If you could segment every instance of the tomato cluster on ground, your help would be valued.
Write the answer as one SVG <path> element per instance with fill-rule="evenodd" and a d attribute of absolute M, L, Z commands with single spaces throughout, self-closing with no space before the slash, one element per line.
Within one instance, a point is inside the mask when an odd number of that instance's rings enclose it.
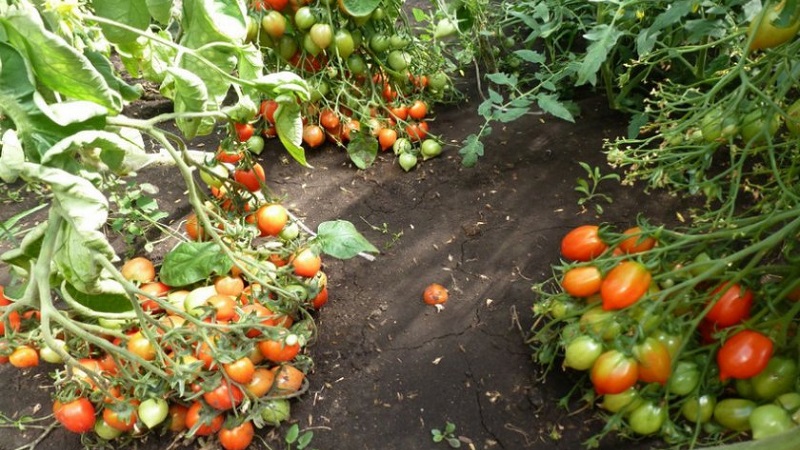
<path fill-rule="evenodd" d="M 608 227 L 587 224 L 569 231 L 561 242 L 562 263 L 551 281 L 535 286 L 539 299 L 533 308 L 537 319 L 530 342 L 539 361 L 551 367 L 560 360 L 564 369 L 583 373 L 588 381 L 575 389 L 607 414 L 606 428 L 594 438 L 598 439 L 613 429 L 627 436 L 658 435 L 670 443 L 711 443 L 748 433 L 755 440 L 781 433 L 800 425 L 800 395 L 797 335 L 800 290 L 794 280 L 778 276 L 750 275 L 715 259 L 704 250 L 686 251 L 677 236 L 655 226 L 633 227 L 620 233 Z"/>
<path fill-rule="evenodd" d="M 360 168 L 370 164 L 378 148 L 383 151 L 393 150 L 404 170 L 408 171 L 416 165 L 419 158 L 428 159 L 439 155 L 442 150 L 441 144 L 429 135 L 431 126 L 430 110 L 434 102 L 441 101 L 452 88 L 449 78 L 444 71 L 445 61 L 441 55 L 432 54 L 426 44 L 411 32 L 401 9 L 402 2 L 386 2 L 365 14 L 349 9 L 345 2 L 305 1 L 257 1 L 250 3 L 248 40 L 257 45 L 263 54 L 268 68 L 276 70 L 291 70 L 307 81 L 311 90 L 310 102 L 303 107 L 303 141 L 307 148 L 316 148 L 327 142 L 348 148 L 351 153 L 366 152 L 367 156 L 350 156 Z M 278 106 L 274 99 L 267 99 L 262 104 L 258 115 L 249 122 L 236 124 L 236 134 L 253 147 L 262 148 L 261 136 L 271 138 L 278 136 L 279 130 L 275 123 L 275 112 Z M 355 135 L 362 135 L 361 144 L 350 147 Z"/>

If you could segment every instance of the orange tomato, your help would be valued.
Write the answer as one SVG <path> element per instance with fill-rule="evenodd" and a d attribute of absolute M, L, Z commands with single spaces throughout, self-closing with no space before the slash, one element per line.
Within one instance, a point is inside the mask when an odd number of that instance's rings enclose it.
<path fill-rule="evenodd" d="M 145 283 L 153 281 L 155 279 L 156 273 L 154 264 L 148 259 L 144 257 L 135 257 L 125 262 L 120 271 L 122 275 L 126 280 L 136 282 Z"/>
<path fill-rule="evenodd" d="M 298 253 L 292 258 L 291 263 L 294 269 L 294 271 L 297 275 L 305 277 L 312 277 L 316 275 L 321 268 L 321 257 L 309 248 L 305 248 Z"/>
<path fill-rule="evenodd" d="M 385 151 L 393 146 L 394 143 L 397 139 L 397 133 L 394 129 L 390 128 L 381 128 L 378 134 L 378 138 L 381 150 Z"/>
<path fill-rule="evenodd" d="M 285 227 L 289 219 L 287 209 L 280 204 L 269 204 L 260 207 L 256 213 L 256 224 L 262 236 L 277 236 Z"/>
<path fill-rule="evenodd" d="M 431 305 L 441 304 L 445 303 L 448 299 L 448 290 L 441 285 L 436 283 L 433 283 L 426 287 L 423 293 L 423 300 L 426 304 Z"/>

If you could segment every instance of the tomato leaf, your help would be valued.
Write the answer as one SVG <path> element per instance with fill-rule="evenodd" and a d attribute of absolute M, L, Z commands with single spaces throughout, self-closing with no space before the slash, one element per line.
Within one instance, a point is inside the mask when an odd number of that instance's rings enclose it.
<path fill-rule="evenodd" d="M 374 163 L 378 152 L 379 145 L 377 139 L 370 135 L 365 135 L 364 133 L 356 132 L 347 147 L 347 152 L 350 158 L 359 169 L 365 169 Z"/>
<path fill-rule="evenodd" d="M 291 72 L 276 72 L 261 76 L 254 80 L 255 85 L 257 89 L 271 97 L 277 97 L 282 94 L 293 93 L 302 101 L 309 101 L 310 95 L 308 84 L 301 77 Z"/>
<path fill-rule="evenodd" d="M 161 91 L 164 96 L 173 99 L 175 112 L 204 112 L 208 99 L 208 91 L 202 79 L 188 70 L 181 68 L 174 67 L 167 70 L 168 75 L 161 87 Z M 180 117 L 176 119 L 176 123 L 187 139 L 191 139 L 200 134 L 205 134 L 209 132 L 200 117 Z"/>
<path fill-rule="evenodd" d="M 553 95 L 549 94 L 539 93 L 536 97 L 537 104 L 543 111 L 556 117 L 571 122 L 575 122 L 574 116 L 568 107 Z"/>
<path fill-rule="evenodd" d="M 32 15 L 31 10 L 11 9 L 5 17 L 0 18 L 0 23 L 3 27 L 7 36 L 7 40 L 28 62 L 38 81 L 46 87 L 73 99 L 92 101 L 116 112 L 122 109 L 122 100 L 118 93 L 112 90 L 98 71 L 94 68 L 89 60 L 60 37 L 45 29 L 40 17 Z"/>
<path fill-rule="evenodd" d="M 190 48 L 196 49 L 213 42 L 242 43 L 247 35 L 247 26 L 245 20 L 246 12 L 244 8 L 244 2 L 224 0 L 183 0 L 183 17 L 182 24 L 185 28 L 180 43 Z"/>
<path fill-rule="evenodd" d="M 230 258 L 221 252 L 219 246 L 212 242 L 183 242 L 165 256 L 160 272 L 160 280 L 170 286 L 185 286 L 206 279 L 213 273 L 222 274 L 229 272 L 233 264 Z"/>
<path fill-rule="evenodd" d="M 76 153 L 80 154 L 84 161 L 101 162 L 108 166 L 112 171 L 119 172 L 123 167 L 123 163 L 126 155 L 139 156 L 144 154 L 145 150 L 137 146 L 132 142 L 116 134 L 103 131 L 86 130 L 72 135 L 58 142 L 43 155 L 42 163 L 46 164 L 58 158 L 74 159 Z"/>
<path fill-rule="evenodd" d="M 173 0 L 146 0 L 146 5 L 149 13 L 158 23 L 167 24 L 171 16 L 171 11 Z"/>
<path fill-rule="evenodd" d="M 15 130 L 9 128 L 2 136 L 2 141 L 0 141 L 2 152 L 0 152 L 0 179 L 7 183 L 12 183 L 16 181 L 23 167 L 25 160 L 24 152 Z"/>
<path fill-rule="evenodd" d="M 343 259 L 349 259 L 363 252 L 379 253 L 379 250 L 373 245 L 361 234 L 357 230 L 353 224 L 348 221 L 342 220 L 322 222 L 318 227 L 317 235 L 313 240 L 314 244 L 319 247 L 320 251 L 336 258 Z"/>
<path fill-rule="evenodd" d="M 302 141 L 302 131 L 303 127 L 301 114 L 299 105 L 293 102 L 281 102 L 274 115 L 277 135 L 289 154 L 299 163 L 306 167 L 311 167 L 308 163 L 305 156 L 305 151 L 300 145 Z"/>
<path fill-rule="evenodd" d="M 344 9 L 346 13 L 354 17 L 365 17 L 371 14 L 380 4 L 382 0 L 340 0 L 339 4 Z"/>
<path fill-rule="evenodd" d="M 477 164 L 478 158 L 484 155 L 484 146 L 477 135 L 473 134 L 468 136 L 464 143 L 465 145 L 459 151 L 459 153 L 462 157 L 462 165 L 465 167 L 473 167 Z"/>
<path fill-rule="evenodd" d="M 594 86 L 597 82 L 597 74 L 603 64 L 611 53 L 617 41 L 624 33 L 616 28 L 607 24 L 601 24 L 592 28 L 589 32 L 584 35 L 585 40 L 591 41 L 588 47 L 586 55 L 581 64 L 578 70 L 578 79 L 575 86 L 579 86 L 588 83 Z"/>
<path fill-rule="evenodd" d="M 132 310 L 132 306 L 131 301 L 127 295 L 123 293 L 109 293 L 89 294 L 82 292 L 74 286 L 66 283 L 63 293 L 78 303 L 97 312 L 116 313 L 126 312 Z"/>
<path fill-rule="evenodd" d="M 112 20 L 136 29 L 143 30 L 149 26 L 150 22 L 150 15 L 145 0 L 92 0 L 92 5 L 96 14 L 101 17 Z M 100 24 L 101 28 L 105 37 L 112 43 L 125 43 L 135 41 L 139 35 L 135 32 L 112 25 Z"/>

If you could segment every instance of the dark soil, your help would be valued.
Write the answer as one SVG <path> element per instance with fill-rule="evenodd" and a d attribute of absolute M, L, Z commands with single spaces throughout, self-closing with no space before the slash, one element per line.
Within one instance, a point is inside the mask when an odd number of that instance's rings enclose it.
<path fill-rule="evenodd" d="M 353 222 L 382 252 L 376 260 L 325 261 L 325 271 L 330 276 L 331 300 L 319 313 L 319 340 L 307 350 L 316 363 L 307 394 L 293 404 L 292 418 L 315 433 L 311 447 L 319 449 L 445 449 L 448 444 L 432 442 L 430 430 L 452 422 L 466 449 L 575 449 L 603 426 L 594 409 L 570 412 L 556 404 L 573 386 L 577 378 L 557 368 L 541 381 L 542 368 L 533 362 L 525 338 L 532 324 L 533 284 L 551 276 L 550 265 L 559 262 L 559 240 L 572 226 L 603 221 L 624 230 L 641 214 L 655 222 L 670 221 L 677 200 L 606 181 L 602 187 L 614 200 L 600 217 L 577 206 L 576 178 L 586 176 L 578 161 L 603 166 L 602 140 L 624 132 L 625 118 L 609 112 L 600 98 L 582 101 L 583 115 L 575 125 L 535 114 L 496 130 L 486 141 L 486 155 L 473 170 L 461 167 L 456 146 L 448 146 L 442 157 L 426 162 L 405 174 L 387 152 L 368 170 L 356 171 L 342 150 L 330 147 L 310 153 L 311 171 L 289 161 L 276 142 L 261 155 L 271 188 L 287 196 L 287 205 L 312 228 L 323 221 L 339 218 Z M 47 366 L 24 372 L 7 365 L 0 367 L 0 377 L 6 381 L 0 411 L 8 417 L 49 414 L 52 388 Z M 190 211 L 177 176 L 164 167 L 145 170 L 139 179 L 160 186 L 159 203 L 175 224 Z M 475 103 L 438 109 L 432 130 L 448 141 L 459 142 L 479 125 Z M 423 289 L 434 281 L 448 287 L 451 298 L 440 313 L 420 300 Z M 57 429 L 39 445 L 40 450 L 80 448 L 80 437 Z M 31 441 L 40 431 L 32 429 L 21 432 L 0 428 L 0 449 L 12 449 Z M 285 448 L 281 441 L 286 426 L 266 438 L 272 449 Z M 144 448 L 167 448 L 167 437 L 137 444 Z M 5 218 L 29 206 L 24 202 L 3 206 Z M 137 105 L 142 115 L 165 106 L 157 102 Z M 618 442 L 603 440 L 605 449 L 619 446 Z M 211 139 L 205 148 L 217 146 Z"/>

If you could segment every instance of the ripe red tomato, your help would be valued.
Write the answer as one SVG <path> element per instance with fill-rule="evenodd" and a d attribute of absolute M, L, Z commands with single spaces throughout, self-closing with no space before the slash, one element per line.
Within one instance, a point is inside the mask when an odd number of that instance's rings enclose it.
<path fill-rule="evenodd" d="M 316 148 L 323 144 L 325 140 L 325 132 L 322 127 L 313 124 L 309 124 L 304 126 L 302 136 L 303 141 L 311 148 Z"/>
<path fill-rule="evenodd" d="M 416 123 L 410 123 L 405 127 L 405 131 L 408 136 L 408 139 L 414 142 L 420 141 L 425 139 L 428 135 L 429 128 L 428 123 L 424 121 L 421 121 Z"/>
<path fill-rule="evenodd" d="M 258 343 L 258 347 L 262 355 L 267 359 L 275 363 L 286 362 L 293 360 L 300 350 L 300 346 L 295 335 L 295 338 L 284 340 L 274 340 L 270 339 L 264 340 Z"/>
<path fill-rule="evenodd" d="M 561 242 L 561 255 L 568 259 L 578 261 L 589 261 L 603 253 L 607 249 L 607 245 L 602 241 L 599 235 L 599 227 L 594 225 L 585 225 L 575 228 L 565 235 Z"/>
<path fill-rule="evenodd" d="M 53 409 L 55 419 L 60 423 L 68 430 L 75 433 L 84 433 L 92 430 L 96 420 L 95 413 L 95 409 L 92 403 L 86 398 L 81 397 L 75 400 L 65 403 L 58 401 L 54 402 Z"/>
<path fill-rule="evenodd" d="M 9 324 L 9 328 L 15 331 L 19 331 L 21 324 L 21 319 L 20 315 L 18 311 L 13 311 L 8 314 L 7 319 Z M 0 284 L 0 306 L 8 306 L 12 304 L 10 300 L 4 296 L 4 287 Z M 4 321 L 0 321 L 0 335 L 4 335 L 6 330 Z"/>
<path fill-rule="evenodd" d="M 319 292 L 311 301 L 312 306 L 316 309 L 319 309 L 327 303 L 329 298 L 328 288 L 325 285 Z"/>
<path fill-rule="evenodd" d="M 230 379 L 238 383 L 246 385 L 252 381 L 255 371 L 255 366 L 252 360 L 247 357 L 243 357 L 231 363 L 223 364 L 223 369 Z"/>
<path fill-rule="evenodd" d="M 441 285 L 436 283 L 433 283 L 426 287 L 423 293 L 423 300 L 426 304 L 431 305 L 441 304 L 445 303 L 448 299 L 448 290 Z"/>
<path fill-rule="evenodd" d="M 103 411 L 102 415 L 103 419 L 110 427 L 123 432 L 131 431 L 135 426 L 137 419 L 137 412 L 135 408 L 130 409 L 124 412 L 119 412 L 113 409 L 109 406 L 106 406 Z"/>
<path fill-rule="evenodd" d="M 263 167 L 258 163 L 254 163 L 251 169 L 238 169 L 234 171 L 234 180 L 239 183 L 245 186 L 248 191 L 253 192 L 260 190 L 261 185 L 265 180 L 265 173 Z"/>
<path fill-rule="evenodd" d="M 636 226 L 625 230 L 623 234 L 631 236 L 619 243 L 619 249 L 628 254 L 639 253 L 652 249 L 656 245 L 656 240 L 651 237 L 642 235 L 641 227 Z"/>
<path fill-rule="evenodd" d="M 420 120 L 424 119 L 427 114 L 427 105 L 421 100 L 416 100 L 408 110 L 408 116 L 415 120 Z"/>
<path fill-rule="evenodd" d="M 224 427 L 219 431 L 218 436 L 221 446 L 226 450 L 245 450 L 251 443 L 254 437 L 254 428 L 252 422 L 248 421 L 232 428 Z"/>
<path fill-rule="evenodd" d="M 227 381 L 223 380 L 216 388 L 203 394 L 203 398 L 210 407 L 222 411 L 228 410 L 241 403 L 244 398 L 244 392 L 236 386 L 228 383 Z"/>
<path fill-rule="evenodd" d="M 569 294 L 575 297 L 583 298 L 591 296 L 599 292 L 603 279 L 600 270 L 594 266 L 583 266 L 570 269 L 565 273 L 561 283 L 562 288 Z"/>
<path fill-rule="evenodd" d="M 275 100 L 265 100 L 261 102 L 260 111 L 260 115 L 270 124 L 275 124 L 275 119 L 274 115 L 279 105 Z"/>
<path fill-rule="evenodd" d="M 215 159 L 220 162 L 232 164 L 238 163 L 243 157 L 243 153 L 238 150 L 233 150 L 229 151 L 220 146 L 217 151 L 215 155 Z"/>
<path fill-rule="evenodd" d="M 161 298 L 166 297 L 170 289 L 170 287 L 159 281 L 160 282 L 153 282 L 142 284 L 139 288 L 146 294 L 148 294 L 156 298 Z M 160 311 L 161 308 L 157 302 L 144 295 L 139 294 L 137 296 L 141 304 L 143 310 L 148 311 Z"/>
<path fill-rule="evenodd" d="M 234 129 L 238 138 L 239 142 L 245 142 L 249 140 L 253 136 L 254 132 L 254 128 L 252 124 L 246 123 L 237 123 L 239 122 L 233 124 Z"/>
<path fill-rule="evenodd" d="M 760 373 L 767 365 L 773 353 L 773 343 L 770 338 L 759 332 L 752 330 L 742 330 L 731 336 L 723 343 L 717 354 L 717 361 L 720 371 L 720 379 L 724 381 L 730 378 L 743 379 L 750 378 Z"/>
<path fill-rule="evenodd" d="M 321 267 L 321 257 L 308 247 L 299 252 L 292 258 L 291 263 L 294 269 L 295 274 L 304 277 L 312 277 L 318 273 Z"/>
<path fill-rule="evenodd" d="M 634 354 L 639 366 L 639 380 L 648 383 L 655 382 L 665 386 L 672 372 L 671 365 L 671 359 L 668 348 L 661 342 L 652 337 L 648 337 L 640 344 L 634 347 Z"/>
<path fill-rule="evenodd" d="M 598 395 L 611 394 L 618 394 L 634 386 L 638 379 L 638 365 L 636 361 L 617 350 L 608 350 L 599 356 L 592 366 L 590 374 L 590 378 Z"/>
<path fill-rule="evenodd" d="M 602 282 L 600 291 L 604 310 L 612 310 L 621 309 L 636 303 L 649 289 L 652 277 L 649 271 L 640 263 L 633 261 L 624 261 L 619 264 L 610 271 Z"/>
<path fill-rule="evenodd" d="M 203 408 L 204 404 L 200 401 L 195 401 L 186 412 L 185 420 L 185 424 L 187 428 L 191 429 L 197 426 L 193 435 L 196 436 L 208 436 L 219 431 L 224 423 L 224 416 L 215 411 L 211 412 L 208 408 Z"/>
<path fill-rule="evenodd" d="M 731 326 L 741 322 L 749 316 L 753 300 L 753 292 L 744 288 L 738 284 L 724 284 L 711 291 L 711 301 L 714 304 L 705 317 L 706 320 L 717 325 L 717 328 L 723 328 Z"/>
<path fill-rule="evenodd" d="M 181 432 L 187 428 L 186 421 L 188 409 L 185 405 L 177 404 L 170 404 L 168 411 L 168 430 L 175 432 Z"/>

